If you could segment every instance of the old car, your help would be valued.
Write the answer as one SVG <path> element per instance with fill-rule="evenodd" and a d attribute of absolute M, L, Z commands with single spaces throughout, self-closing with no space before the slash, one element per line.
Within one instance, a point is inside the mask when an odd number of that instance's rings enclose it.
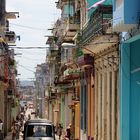
<path fill-rule="evenodd" d="M 23 136 L 23 140 L 55 140 L 55 133 L 54 126 L 52 122 L 46 119 L 37 119 L 39 118 L 35 119 L 29 120 L 25 123 L 24 127 Z"/>

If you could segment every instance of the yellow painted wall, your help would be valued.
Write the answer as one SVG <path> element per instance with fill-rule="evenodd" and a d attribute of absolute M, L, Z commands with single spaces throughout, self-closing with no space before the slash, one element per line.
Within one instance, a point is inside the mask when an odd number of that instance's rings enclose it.
<path fill-rule="evenodd" d="M 77 103 L 75 106 L 75 139 L 78 140 L 76 139 L 80 140 L 80 103 Z"/>

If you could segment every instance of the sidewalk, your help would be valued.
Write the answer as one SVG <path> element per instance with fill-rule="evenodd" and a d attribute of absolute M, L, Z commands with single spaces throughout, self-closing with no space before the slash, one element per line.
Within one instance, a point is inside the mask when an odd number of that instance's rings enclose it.
<path fill-rule="evenodd" d="M 10 131 L 4 139 L 5 140 L 12 140 L 12 133 Z"/>

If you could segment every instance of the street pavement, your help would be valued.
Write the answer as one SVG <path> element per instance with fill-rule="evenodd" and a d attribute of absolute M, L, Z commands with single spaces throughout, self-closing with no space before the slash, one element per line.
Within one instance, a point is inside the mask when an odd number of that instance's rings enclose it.
<path fill-rule="evenodd" d="M 12 140 L 12 133 L 10 131 L 5 138 L 4 140 Z M 19 140 L 23 140 L 21 132 L 20 131 L 20 135 Z"/>
<path fill-rule="evenodd" d="M 12 133 L 11 132 L 9 133 L 8 134 L 4 140 L 12 140 Z M 59 140 L 59 136 L 56 135 L 56 140 Z M 23 140 L 24 139 L 20 136 L 19 140 Z"/>

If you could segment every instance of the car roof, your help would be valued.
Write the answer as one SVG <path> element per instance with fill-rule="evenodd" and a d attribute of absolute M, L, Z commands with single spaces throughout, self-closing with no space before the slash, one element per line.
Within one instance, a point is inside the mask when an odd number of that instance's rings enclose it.
<path fill-rule="evenodd" d="M 26 121 L 26 125 L 30 123 L 44 123 L 53 124 L 50 120 L 38 118 L 37 119 L 33 119 Z"/>

